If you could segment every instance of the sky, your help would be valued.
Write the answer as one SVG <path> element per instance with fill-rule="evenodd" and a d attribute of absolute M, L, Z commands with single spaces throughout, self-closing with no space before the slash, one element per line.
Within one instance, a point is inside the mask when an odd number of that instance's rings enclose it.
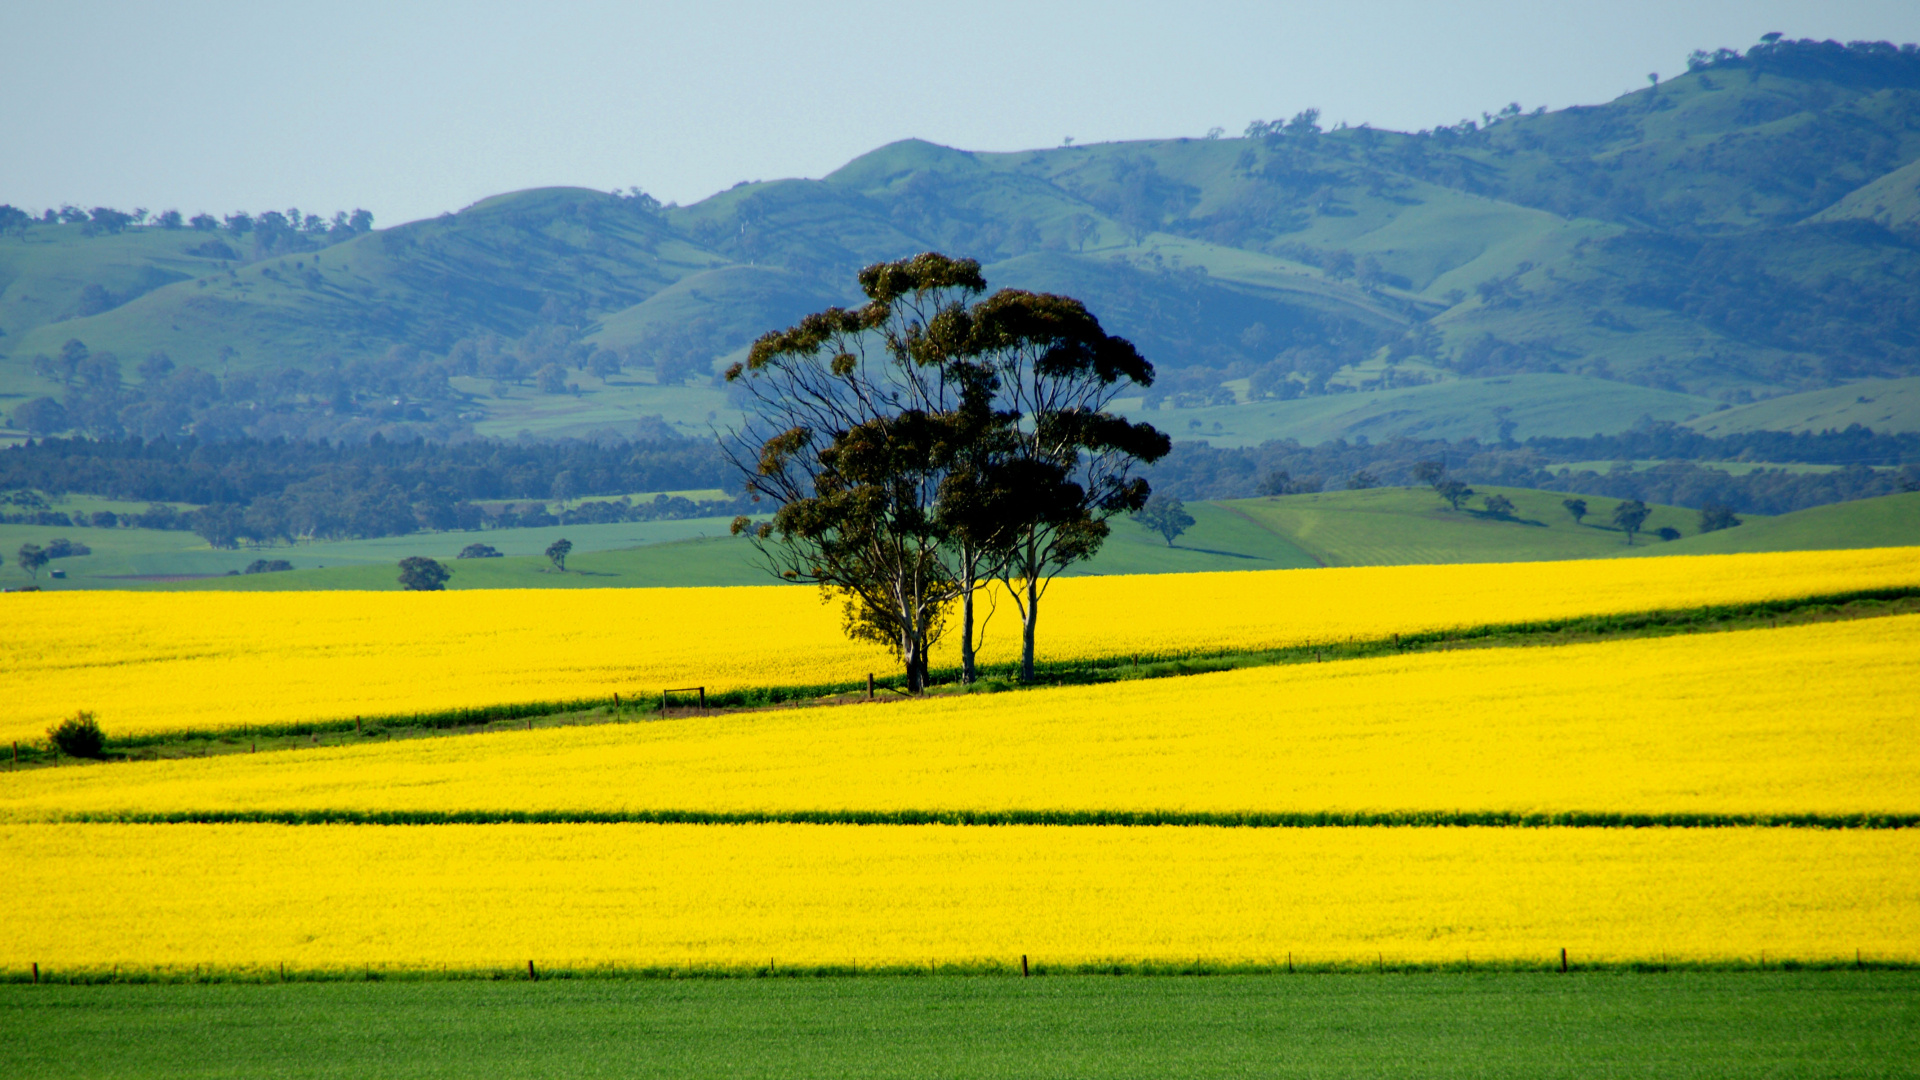
<path fill-rule="evenodd" d="M 1349 1 L 1333 4 L 1182 2 L 769 3 L 727 0 L 680 4 L 589 2 L 359 2 L 17 0 L 0 14 L 10 52 L 0 74 L 0 201 L 35 210 L 67 204 L 225 213 L 297 207 L 308 213 L 368 208 L 381 226 L 436 215 L 500 192 L 549 185 L 645 190 L 662 200 L 689 204 L 743 180 L 822 176 L 866 151 L 908 136 L 977 151 L 1202 134 L 1319 107 L 1323 120 L 1408 130 L 1455 122 L 1517 102 L 1527 109 L 1602 102 L 1681 71 L 1691 49 L 1750 46 L 1766 31 L 1816 39 L 1920 41 L 1917 0 L 1611 0 L 1607 3 Z"/>

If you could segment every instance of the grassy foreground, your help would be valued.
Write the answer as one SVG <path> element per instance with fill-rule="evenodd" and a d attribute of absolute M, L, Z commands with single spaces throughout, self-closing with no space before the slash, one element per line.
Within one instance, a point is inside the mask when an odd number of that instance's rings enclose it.
<path fill-rule="evenodd" d="M 1920 973 L 1843 971 L 1794 973 L 1337 975 L 1176 978 L 1053 977 L 1029 979 L 973 977 L 606 981 L 351 983 L 0 987 L 0 1073 L 14 1077 L 382 1076 L 1076 1077 L 1297 1076 L 1426 1077 L 1652 1075 L 1667 1077 L 1874 1077 L 1902 1075 L 1920 1055 Z"/>

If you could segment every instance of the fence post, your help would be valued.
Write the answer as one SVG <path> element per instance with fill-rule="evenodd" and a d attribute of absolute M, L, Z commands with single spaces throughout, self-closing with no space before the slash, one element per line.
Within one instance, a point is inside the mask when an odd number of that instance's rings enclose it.
<path fill-rule="evenodd" d="M 1022 973 L 1023 977 L 1029 977 L 1030 974 L 1027 955 L 1023 954 L 1021 958 Z"/>
<path fill-rule="evenodd" d="M 705 689 L 703 686 L 697 688 L 699 707 L 703 712 L 706 708 Z"/>
<path fill-rule="evenodd" d="M 537 982 L 538 978 L 534 963 L 531 959 L 527 963 L 527 968 L 530 980 Z"/>
<path fill-rule="evenodd" d="M 1565 974 L 1568 970 L 1567 951 L 1563 946 L 1560 951 L 1560 972 Z"/>
<path fill-rule="evenodd" d="M 867 674 L 867 692 L 869 700 L 874 699 L 876 695 L 875 686 L 875 675 L 871 672 Z"/>
<path fill-rule="evenodd" d="M 39 964 L 35 961 L 32 965 L 32 978 L 33 984 L 37 985 L 40 980 Z"/>

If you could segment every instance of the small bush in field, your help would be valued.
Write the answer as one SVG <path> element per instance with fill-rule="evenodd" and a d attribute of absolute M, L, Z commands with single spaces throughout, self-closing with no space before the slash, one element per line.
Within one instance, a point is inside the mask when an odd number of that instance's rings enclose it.
<path fill-rule="evenodd" d="M 47 729 L 49 740 L 62 752 L 77 758 L 98 758 L 103 756 L 104 735 L 93 714 L 87 711 L 78 711 L 74 715 Z"/>

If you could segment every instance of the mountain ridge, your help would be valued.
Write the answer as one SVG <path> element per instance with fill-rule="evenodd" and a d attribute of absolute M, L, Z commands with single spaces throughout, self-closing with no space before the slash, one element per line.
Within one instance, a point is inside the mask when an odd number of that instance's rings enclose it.
<path fill-rule="evenodd" d="M 98 434 L 270 433 L 349 438 L 379 429 L 447 437 L 524 415 L 671 413 L 751 338 L 829 302 L 853 303 L 852 274 L 863 264 L 931 249 L 980 258 L 991 284 L 1072 292 L 1145 350 L 1163 376 L 1141 408 L 1222 407 L 1363 389 L 1546 372 L 1620 383 L 1732 405 L 1859 380 L 1920 376 L 1920 85 L 1920 52 L 1876 43 L 1780 42 L 1695 56 L 1688 73 L 1599 105 L 1501 115 L 1413 133 L 1318 125 L 1315 113 L 1251 125 L 1242 137 L 1161 139 L 1009 152 L 973 152 L 910 139 L 875 148 L 819 179 L 742 184 L 688 207 L 662 207 L 647 196 L 553 187 L 498 194 L 452 213 L 326 244 L 261 246 L 259 233 L 137 227 L 102 236 L 86 222 L 32 225 L 0 239 L 0 402 L 21 430 L 20 406 L 42 396 L 62 403 L 28 415 Z M 142 410 L 81 378 L 70 340 L 127 368 L 162 352 L 172 369 L 138 376 L 144 392 L 170 404 Z"/>

